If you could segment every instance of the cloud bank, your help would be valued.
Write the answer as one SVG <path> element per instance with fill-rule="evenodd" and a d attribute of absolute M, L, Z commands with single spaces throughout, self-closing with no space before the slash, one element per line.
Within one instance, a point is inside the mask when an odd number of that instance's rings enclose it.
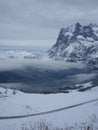
<path fill-rule="evenodd" d="M 20 59 L 22 60 L 17 59 L 19 60 L 11 60 L 7 59 L 9 60 L 1 60 L 2 62 L 0 64 L 0 71 L 7 71 L 17 69 L 21 70 L 25 70 L 26 67 L 29 67 L 33 69 L 49 70 L 53 70 L 57 71 L 60 70 L 65 70 L 74 68 L 76 69 L 80 69 L 85 68 L 83 67 L 85 66 L 80 63 L 67 63 L 64 61 L 55 61 L 50 59 L 50 60 L 48 59 L 47 61 L 46 59 L 44 60 L 45 59 L 39 60 L 36 59 L 32 60 L 22 59 L 24 60 Z"/>

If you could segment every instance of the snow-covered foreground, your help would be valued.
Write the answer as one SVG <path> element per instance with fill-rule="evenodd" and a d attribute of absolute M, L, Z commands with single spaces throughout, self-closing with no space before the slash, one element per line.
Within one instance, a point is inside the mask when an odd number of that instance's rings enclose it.
<path fill-rule="evenodd" d="M 0 117 L 5 116 L 11 116 L 26 115 L 36 113 L 44 112 L 61 108 L 76 104 L 83 102 L 90 101 L 88 100 L 98 99 L 98 87 L 96 87 L 84 92 L 79 92 L 75 91 L 75 90 L 67 94 L 46 94 L 48 95 L 40 94 L 28 94 L 17 91 L 15 93 L 17 94 L 13 94 L 13 90 L 6 90 L 2 88 L 0 88 Z M 0 130 L 21 130 L 21 127 L 25 124 L 29 127 L 35 123 L 35 122 L 42 121 L 46 121 L 50 123 L 52 122 L 54 126 L 59 126 L 72 125 L 76 123 L 89 122 L 91 122 L 94 118 L 98 117 L 98 101 L 97 101 L 95 102 L 94 102 L 80 106 L 65 110 L 57 112 L 44 115 L 35 116 L 31 117 L 16 119 L 10 119 L 0 120 Z M 94 125 L 98 128 L 97 124 Z"/>

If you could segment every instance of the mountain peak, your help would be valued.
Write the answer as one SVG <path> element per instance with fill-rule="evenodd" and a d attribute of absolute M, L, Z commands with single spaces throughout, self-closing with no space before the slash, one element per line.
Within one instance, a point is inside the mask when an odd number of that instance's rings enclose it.
<path fill-rule="evenodd" d="M 80 35 L 81 31 L 82 24 L 81 26 L 79 22 L 75 24 L 75 29 L 74 34 L 75 36 Z"/>
<path fill-rule="evenodd" d="M 94 23 L 90 23 L 89 26 L 92 27 L 98 27 L 98 25 Z"/>
<path fill-rule="evenodd" d="M 78 21 L 75 25 L 76 27 L 80 27 L 81 25 Z"/>

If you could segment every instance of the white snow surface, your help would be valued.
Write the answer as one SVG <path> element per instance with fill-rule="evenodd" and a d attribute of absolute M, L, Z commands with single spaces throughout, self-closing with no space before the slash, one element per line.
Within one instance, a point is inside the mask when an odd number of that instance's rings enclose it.
<path fill-rule="evenodd" d="M 89 83 L 80 84 L 76 84 L 76 87 L 79 87 L 81 84 L 83 87 L 84 88 L 91 87 L 93 85 L 92 82 L 87 82 Z"/>
<path fill-rule="evenodd" d="M 8 89 L 6 93 L 6 89 L 2 88 L 0 88 L 0 117 L 3 116 L 14 116 L 30 114 L 48 111 L 65 107 L 83 102 L 84 102 L 98 98 L 98 87 L 96 87 L 84 92 L 78 92 L 75 90 L 67 94 L 62 94 L 64 93 L 58 94 L 46 94 L 48 95 L 40 94 L 29 94 L 17 91 L 15 95 L 13 94 L 13 90 Z M 51 121 L 54 125 L 61 126 L 65 126 L 65 124 L 71 125 L 75 123 L 79 123 L 87 121 L 91 121 L 90 120 L 93 115 L 97 115 L 95 116 L 98 117 L 98 101 L 91 103 L 80 106 L 73 108 L 65 110 L 50 114 L 37 116 L 24 118 L 18 119 L 0 120 L 0 130 L 21 130 L 22 125 L 26 124 L 28 127 L 36 122 L 41 121 L 46 121 L 51 123 Z M 93 84 L 91 83 L 87 83 L 83 85 L 86 86 Z"/>

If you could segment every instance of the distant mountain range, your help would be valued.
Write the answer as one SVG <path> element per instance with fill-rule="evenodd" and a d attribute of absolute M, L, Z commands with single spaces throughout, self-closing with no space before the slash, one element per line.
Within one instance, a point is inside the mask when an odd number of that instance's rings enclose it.
<path fill-rule="evenodd" d="M 90 23 L 89 25 L 84 26 L 79 23 L 76 23 L 76 24 L 66 28 L 62 28 L 59 33 L 59 35 L 55 44 L 48 52 L 49 59 L 50 58 L 57 60 L 65 60 L 67 62 L 78 62 L 85 63 L 87 65 L 92 66 L 97 66 L 98 62 L 98 25 Z"/>
<path fill-rule="evenodd" d="M 34 48 L 30 47 L 18 47 L 8 46 L 10 47 L 4 46 L 0 46 L 0 60 L 15 59 L 21 59 L 19 60 L 24 59 L 41 59 L 46 52 L 47 52 L 47 48 L 42 48 L 32 47 Z"/>

